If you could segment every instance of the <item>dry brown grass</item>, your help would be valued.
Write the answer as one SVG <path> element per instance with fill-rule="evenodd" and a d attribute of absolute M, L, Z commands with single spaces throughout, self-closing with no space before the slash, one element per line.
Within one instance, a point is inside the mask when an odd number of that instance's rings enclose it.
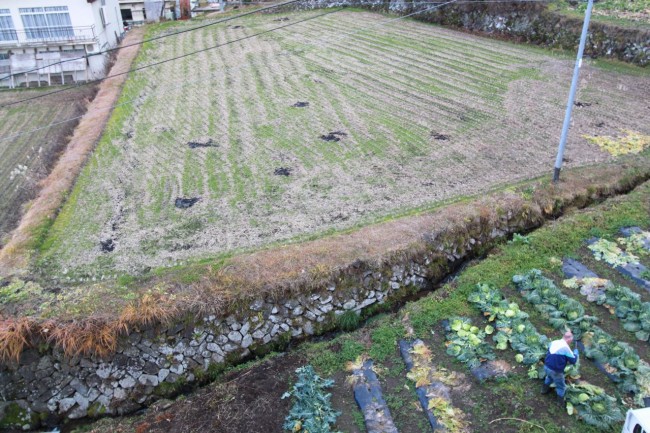
<path fill-rule="evenodd" d="M 114 352 L 117 347 L 119 333 L 115 324 L 96 318 L 89 318 L 85 320 L 64 324 L 50 323 L 51 329 L 49 328 L 47 335 L 47 342 L 52 344 L 62 349 L 66 355 L 72 357 L 82 355 L 88 355 L 95 354 L 102 357 Z"/>
<path fill-rule="evenodd" d="M 18 361 L 23 350 L 30 345 L 36 326 L 36 321 L 28 317 L 23 317 L 19 318 L 11 318 L 0 321 L 0 361 L 5 362 Z"/>
<path fill-rule="evenodd" d="M 137 328 L 151 326 L 155 324 L 165 324 L 175 317 L 177 312 L 177 305 L 168 301 L 160 295 L 155 294 L 149 291 L 144 294 L 140 299 L 126 306 L 123 310 L 119 318 L 113 326 L 125 334 Z"/>
<path fill-rule="evenodd" d="M 65 197 L 99 138 L 113 110 L 105 109 L 114 105 L 127 77 L 127 74 L 103 80 L 95 98 L 90 104 L 86 113 L 77 126 L 66 150 L 49 175 L 42 183 L 42 189 L 20 221 L 19 225 L 13 232 L 6 246 L 0 250 L 0 272 L 7 274 L 12 270 L 24 269 L 28 260 L 28 246 L 34 230 L 56 215 Z M 117 74 L 128 70 L 138 52 L 139 45 L 119 50 L 119 55 L 109 74 Z M 134 29 L 124 39 L 123 44 L 131 44 L 143 39 L 143 29 Z"/>

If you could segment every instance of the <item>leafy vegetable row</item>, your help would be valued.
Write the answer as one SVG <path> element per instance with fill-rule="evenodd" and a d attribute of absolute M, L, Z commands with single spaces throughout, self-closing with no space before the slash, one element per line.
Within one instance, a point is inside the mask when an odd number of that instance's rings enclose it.
<path fill-rule="evenodd" d="M 628 238 L 620 238 L 619 241 L 628 247 L 628 251 L 624 252 L 615 242 L 600 238 L 587 247 L 592 251 L 594 258 L 598 261 L 603 261 L 614 267 L 637 263 L 639 262 L 639 257 L 631 251 L 635 244 L 636 243 Z M 638 253 L 637 249 L 633 250 Z"/>
<path fill-rule="evenodd" d="M 495 359 L 495 355 L 491 347 L 485 340 L 486 335 L 494 333 L 494 328 L 489 325 L 482 329 L 473 325 L 471 319 L 464 317 L 453 317 L 449 319 L 449 325 L 447 329 L 447 354 L 454 357 L 465 364 L 471 369 L 479 367 L 484 360 L 491 360 Z"/>
<path fill-rule="evenodd" d="M 308 365 L 297 369 L 298 380 L 293 386 L 292 390 L 284 393 L 282 398 L 294 397 L 294 403 L 289 414 L 285 419 L 284 428 L 295 433 L 301 432 L 310 433 L 329 433 L 339 414 L 333 410 L 330 400 L 332 395 L 323 391 L 332 386 L 335 381 L 328 379 L 322 379 L 314 370 L 312 366 Z"/>
<path fill-rule="evenodd" d="M 545 316 L 553 327 L 559 330 L 563 330 L 567 327 L 573 331 L 577 339 L 581 338 L 585 348 L 585 356 L 601 364 L 613 379 L 618 382 L 618 386 L 623 392 L 634 392 L 640 405 L 642 397 L 650 396 L 650 366 L 639 358 L 635 351 L 629 344 L 615 340 L 612 336 L 594 324 L 597 319 L 584 314 L 584 310 L 578 301 L 563 294 L 551 280 L 542 276 L 541 271 L 534 269 L 523 275 L 517 275 L 513 277 L 513 281 L 523 297 Z"/>
<path fill-rule="evenodd" d="M 609 280 L 605 280 L 597 278 L 574 278 L 563 281 L 563 285 L 568 288 L 579 289 L 581 293 L 587 295 L 587 299 L 592 302 L 602 305 L 623 322 L 623 327 L 626 331 L 634 333 L 637 339 L 643 341 L 648 341 L 650 338 L 650 302 L 643 302 L 638 294 L 626 287 L 612 284 Z"/>
<path fill-rule="evenodd" d="M 465 415 L 459 408 L 454 408 L 449 400 L 448 391 L 445 384 L 454 383 L 457 379 L 455 373 L 442 369 L 436 369 L 432 364 L 432 354 L 429 348 L 420 340 L 416 340 L 408 351 L 412 365 L 406 377 L 415 382 L 416 388 L 426 397 L 426 407 L 422 408 L 432 412 L 435 417 L 435 429 L 439 426 L 449 433 L 468 431 L 468 426 Z"/>
<path fill-rule="evenodd" d="M 518 304 L 510 302 L 506 299 L 498 288 L 487 284 L 479 284 L 474 292 L 469 295 L 468 300 L 482 311 L 490 322 L 495 322 L 498 333 L 493 337 L 497 343 L 497 348 L 506 350 L 508 341 L 515 351 L 519 352 L 516 357 L 518 361 L 530 365 L 528 376 L 533 379 L 544 379 L 545 373 L 540 361 L 545 355 L 550 342 L 547 336 L 540 334 L 530 321 L 528 314 L 520 310 Z M 587 423 L 602 428 L 608 428 L 623 419 L 620 409 L 617 405 L 614 397 L 607 395 L 603 389 L 583 381 L 577 383 L 568 383 L 565 397 L 567 402 L 566 408 L 569 415 L 576 414 Z M 579 378 L 579 364 L 567 367 L 566 373 L 573 378 Z"/>
<path fill-rule="evenodd" d="M 549 341 L 545 335 L 540 334 L 529 320 L 529 315 L 520 310 L 516 303 L 510 303 L 504 299 L 500 291 L 495 287 L 485 284 L 478 284 L 476 290 L 468 296 L 468 300 L 482 311 L 490 322 L 494 322 L 498 333 L 492 337 L 497 344 L 496 349 L 505 350 L 509 344 L 518 353 L 516 360 L 528 365 L 537 363 L 546 353 Z"/>

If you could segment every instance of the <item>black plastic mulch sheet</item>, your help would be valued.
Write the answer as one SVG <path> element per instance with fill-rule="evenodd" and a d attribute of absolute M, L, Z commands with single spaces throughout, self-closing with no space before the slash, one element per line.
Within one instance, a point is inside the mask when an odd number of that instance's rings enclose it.
<path fill-rule="evenodd" d="M 398 433 L 387 405 L 382 396 L 382 392 L 381 387 L 376 375 L 372 369 L 373 361 L 369 359 L 363 363 L 362 368 L 353 371 L 353 375 L 357 379 L 353 388 L 355 400 L 359 406 L 363 414 L 367 431 L 369 433 Z"/>

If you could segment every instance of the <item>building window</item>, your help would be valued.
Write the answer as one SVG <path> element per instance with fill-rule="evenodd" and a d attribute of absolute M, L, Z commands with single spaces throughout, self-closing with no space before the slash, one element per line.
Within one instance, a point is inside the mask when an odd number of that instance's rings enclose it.
<path fill-rule="evenodd" d="M 18 8 L 25 28 L 26 35 L 28 39 L 50 39 L 57 40 L 67 38 L 72 38 L 74 34 L 67 6 L 56 6 L 52 7 Z"/>
<path fill-rule="evenodd" d="M 11 15 L 9 9 L 0 9 L 0 41 L 17 41 L 17 36 Z"/>

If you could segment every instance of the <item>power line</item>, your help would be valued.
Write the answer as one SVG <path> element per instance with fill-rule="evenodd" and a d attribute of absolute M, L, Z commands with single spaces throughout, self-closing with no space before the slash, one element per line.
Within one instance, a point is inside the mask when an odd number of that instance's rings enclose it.
<path fill-rule="evenodd" d="M 175 32 L 154 37 L 137 42 L 112 48 L 78 57 L 63 60 L 29 70 L 15 73 L 11 73 L 1 78 L 0 81 L 27 74 L 69 62 L 80 60 L 109 53 L 130 47 L 144 44 L 144 43 L 158 40 L 201 29 L 218 24 L 238 19 L 253 14 L 299 2 L 304 0 L 290 0 L 285 2 L 272 5 L 236 15 L 236 16 L 224 18 L 210 23 Z M 455 2 L 456 4 L 489 3 L 547 3 L 551 0 L 464 0 Z M 404 1 L 405 4 L 413 4 L 424 5 L 428 4 L 439 5 L 443 5 L 447 3 L 443 2 L 419 2 L 416 0 Z M 375 4 L 371 2 L 360 2 L 358 5 Z"/>
<path fill-rule="evenodd" d="M 136 68 L 120 73 L 107 76 L 96 80 L 92 80 L 69 87 L 32 97 L 0 105 L 0 108 L 2 108 L 74 89 L 74 88 L 102 82 L 103 80 L 154 66 L 216 48 L 253 37 L 302 22 L 312 18 L 299 21 L 238 39 L 219 45 L 200 50 L 173 58 Z M 290 0 L 290 1 L 251 11 L 211 23 L 176 32 L 147 39 L 139 42 L 118 47 L 104 51 L 108 52 L 142 44 L 146 42 L 152 41 L 192 31 L 235 19 L 270 9 L 298 2 L 304 0 Z M 423 13 L 453 3 L 533 3 L 535 2 L 544 3 L 549 1 L 547 0 L 453 0 L 454 1 L 417 3 L 418 4 L 433 4 L 434 6 L 420 11 L 416 11 L 396 18 L 397 19 L 407 18 L 413 15 Z M 82 59 L 86 57 L 80 57 L 75 59 L 70 59 L 31 70 L 34 71 L 69 61 Z M 22 72 L 14 75 L 21 75 L 29 72 Z M 92 55 L 97 55 L 102 53 L 95 53 Z M 415 1 L 405 3 L 416 3 Z"/>
<path fill-rule="evenodd" d="M 252 38 L 311 20 L 326 15 L 340 11 L 340 9 L 330 11 L 277 27 L 226 42 L 171 58 L 145 65 L 122 72 L 110 75 L 100 79 L 88 81 L 74 86 L 61 89 L 47 93 L 38 95 L 32 97 L 10 102 L 0 106 L 2 108 L 45 97 L 55 94 L 68 91 L 75 88 L 89 85 L 101 82 L 108 79 L 138 71 L 173 61 L 203 52 L 218 48 Z"/>
<path fill-rule="evenodd" d="M 322 38 L 307 45 L 315 46 L 319 45 L 321 46 L 329 44 L 338 40 L 342 40 L 366 30 L 386 25 L 392 22 L 404 19 L 414 15 L 431 11 L 451 3 L 462 3 L 468 1 L 460 0 L 451 0 L 443 3 L 437 2 L 431 2 L 434 6 L 402 16 L 397 17 L 384 20 L 378 23 L 359 28 L 352 32 L 346 33 L 334 38 Z M 45 129 L 82 118 L 83 114 L 75 117 L 55 122 L 45 126 L 7 136 L 0 138 L 0 142 L 15 138 Z M 140 96 L 109 106 L 102 107 L 99 109 L 112 109 L 121 106 L 130 104 L 143 98 Z M 225 71 L 232 72 L 250 67 L 250 65 L 247 64 L 232 68 L 226 68 Z M 185 80 L 182 86 L 184 87 L 206 79 L 202 77 L 195 80 Z M 498 2 L 514 3 L 512 1 L 504 0 L 476 0 L 477 3 Z M 297 24 L 326 14 L 322 14 L 314 17 L 292 23 Z M 287 25 L 265 31 L 260 33 L 268 33 L 276 29 L 283 29 Z M 546 1 L 544 0 L 520 0 L 517 2 L 525 2 L 529 1 L 536 2 Z M 221 44 L 224 45 L 238 41 L 236 40 Z M 256 35 L 252 35 L 239 40 L 247 39 Z M 168 59 L 160 63 L 171 61 L 175 59 Z M 333 13 L 341 10 L 335 10 L 327 13 Z M 211 47 L 201 51 L 215 48 Z M 180 57 L 191 55 L 192 53 L 188 54 Z M 321 45 L 316 43 L 321 41 Z"/>
<path fill-rule="evenodd" d="M 164 34 L 137 42 L 108 49 L 94 53 L 88 54 L 84 56 L 64 60 L 29 70 L 16 73 L 12 73 L 1 78 L 0 81 L 16 76 L 26 74 L 68 62 L 84 59 L 109 53 L 134 46 L 142 45 L 142 44 L 193 31 L 233 20 L 267 10 L 299 2 L 304 0 L 290 0 L 285 2 L 276 4 L 239 14 L 233 17 L 229 17 L 202 25 L 182 30 L 168 34 Z"/>

